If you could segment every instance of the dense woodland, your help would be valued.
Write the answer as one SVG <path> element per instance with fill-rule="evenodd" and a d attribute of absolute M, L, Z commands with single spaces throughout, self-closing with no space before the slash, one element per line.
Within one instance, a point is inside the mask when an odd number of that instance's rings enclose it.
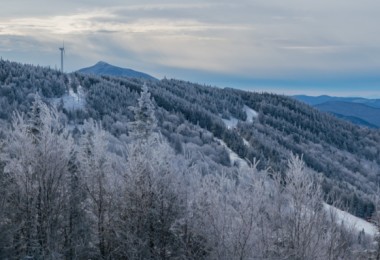
<path fill-rule="evenodd" d="M 211 87 L 176 80 L 146 81 L 105 76 L 93 76 L 76 73 L 64 74 L 54 70 L 0 60 L 0 259 L 356 259 L 374 257 L 379 251 L 372 238 L 363 232 L 356 232 L 348 224 L 342 223 L 334 212 L 325 210 L 323 201 L 349 211 L 360 217 L 377 219 L 376 211 L 377 193 L 380 159 L 379 152 L 380 132 L 346 123 L 285 96 Z M 71 91 L 78 93 L 81 87 L 84 93 L 85 106 L 79 109 L 71 109 L 63 99 Z M 247 166 L 232 161 L 228 151 L 220 142 L 247 161 Z M 244 110 L 244 105 L 254 109 L 260 115 L 250 123 Z M 235 128 L 227 128 L 222 119 L 235 118 L 241 120 Z"/>

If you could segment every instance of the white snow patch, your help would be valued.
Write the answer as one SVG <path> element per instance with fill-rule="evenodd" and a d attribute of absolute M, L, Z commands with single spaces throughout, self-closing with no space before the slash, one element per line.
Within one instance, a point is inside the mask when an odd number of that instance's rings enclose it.
<path fill-rule="evenodd" d="M 365 234 L 369 235 L 374 236 L 378 234 L 378 230 L 376 226 L 371 223 L 366 221 L 351 214 L 347 212 L 341 210 L 333 206 L 324 203 L 324 207 L 326 211 L 331 212 L 336 214 L 337 219 L 337 223 L 339 223 L 339 224 L 343 222 L 346 227 L 351 228 L 360 232 L 364 229 Z"/>
<path fill-rule="evenodd" d="M 246 113 L 247 117 L 246 122 L 252 123 L 254 118 L 257 118 L 258 117 L 258 113 L 256 111 L 245 105 L 244 105 L 243 109 Z"/>
<path fill-rule="evenodd" d="M 251 123 L 253 122 L 254 118 L 256 118 L 258 117 L 258 113 L 256 111 L 245 105 L 244 105 L 243 109 L 245 112 L 247 116 L 246 122 Z M 239 121 L 237 118 L 231 117 L 230 118 L 230 119 L 222 119 L 227 128 L 227 129 L 231 129 L 236 128 L 237 125 Z"/>
<path fill-rule="evenodd" d="M 244 138 L 242 138 L 243 140 L 244 145 L 249 147 L 250 145 L 250 143 Z"/>
<path fill-rule="evenodd" d="M 70 87 L 69 92 L 69 93 L 64 95 L 60 98 L 56 98 L 52 100 L 56 106 L 59 105 L 59 104 L 62 99 L 63 103 L 63 107 L 67 110 L 73 110 L 84 109 L 85 105 L 85 95 L 82 86 L 79 85 L 77 88 L 77 93 L 74 92 Z"/>
<path fill-rule="evenodd" d="M 240 168 L 245 167 L 249 168 L 249 167 L 246 161 L 242 159 L 234 152 L 230 149 L 224 141 L 217 138 L 214 138 L 223 146 L 224 146 L 227 151 L 228 152 L 231 163 L 233 166 L 236 163 Z"/>
<path fill-rule="evenodd" d="M 231 129 L 236 128 L 237 125 L 239 120 L 236 118 L 232 117 L 229 119 L 222 119 L 225 124 L 227 128 L 227 129 Z"/>

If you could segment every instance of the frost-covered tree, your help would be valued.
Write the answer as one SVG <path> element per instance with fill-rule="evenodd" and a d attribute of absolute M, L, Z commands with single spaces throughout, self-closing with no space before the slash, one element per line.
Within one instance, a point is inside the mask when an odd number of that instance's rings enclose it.
<path fill-rule="evenodd" d="M 286 243 L 290 243 L 287 246 L 291 258 L 296 259 L 315 258 L 319 252 L 322 240 L 322 232 L 318 232 L 325 221 L 322 204 L 322 191 L 320 186 L 314 182 L 309 173 L 306 172 L 304 163 L 301 158 L 291 155 L 291 158 L 288 163 L 288 168 L 283 181 L 285 186 L 281 196 L 287 196 L 287 206 L 288 214 L 286 214 L 287 218 L 287 224 L 284 226 L 287 239 Z"/>
<path fill-rule="evenodd" d="M 83 171 L 81 171 L 79 159 L 80 160 L 78 149 L 76 149 L 71 151 L 68 165 L 68 200 L 65 215 L 66 221 L 64 247 L 64 251 L 66 259 L 86 258 L 92 255 L 90 252 L 94 250 L 91 246 L 91 227 L 88 216 L 88 196 L 86 188 L 86 177 Z"/>
<path fill-rule="evenodd" d="M 123 239 L 120 240 L 120 254 L 124 257 L 129 256 L 133 258 L 142 259 L 152 258 L 157 259 L 165 259 L 178 256 L 179 246 L 174 234 L 172 227 L 175 222 L 182 213 L 180 201 L 181 199 L 181 181 L 178 173 L 172 164 L 175 159 L 172 149 L 162 140 L 156 140 L 152 141 L 148 140 L 142 144 L 138 142 L 127 145 L 127 151 L 124 171 L 123 175 L 125 180 L 121 205 L 122 210 L 119 217 L 118 232 Z"/>
<path fill-rule="evenodd" d="M 265 207 L 267 199 L 262 187 L 263 183 L 262 175 L 266 172 L 260 172 L 256 170 L 255 165 L 251 168 L 242 169 L 238 172 L 228 171 L 222 174 L 210 172 L 203 176 L 198 174 L 197 181 L 193 180 L 192 185 L 195 192 L 192 196 L 189 216 L 194 216 L 188 221 L 192 223 L 191 231 L 198 235 L 198 239 L 203 239 L 200 249 L 203 251 L 203 258 L 208 259 L 252 259 L 260 250 L 259 246 L 260 220 L 262 207 Z"/>
<path fill-rule="evenodd" d="M 182 213 L 180 201 L 181 197 L 180 189 L 181 183 L 177 169 L 173 165 L 176 159 L 171 148 L 159 133 L 155 132 L 156 125 L 155 110 L 146 86 L 144 86 L 138 105 L 134 110 L 135 114 L 135 120 L 132 124 L 130 135 L 134 138 L 125 147 L 125 158 L 123 176 L 125 180 L 121 205 L 122 210 L 119 217 L 118 231 L 121 238 L 118 254 L 122 257 L 130 257 L 136 259 L 165 259 L 179 257 L 179 246 L 172 227 Z"/>
<path fill-rule="evenodd" d="M 0 158 L 0 220 L 1 218 L 0 225 L 0 258 L 5 258 L 11 256 L 12 250 L 7 250 L 12 244 L 12 236 L 13 228 L 10 217 L 11 215 L 9 211 L 11 209 L 8 204 L 10 199 L 11 181 L 9 174 L 5 174 L 4 171 L 5 163 Z M 0 140 L 0 155 L 3 155 L 3 144 Z"/>
<path fill-rule="evenodd" d="M 153 132 L 154 132 L 157 126 L 157 121 L 154 113 L 155 113 L 154 105 L 151 99 L 151 95 L 148 90 L 147 84 L 144 84 L 138 100 L 138 106 L 131 108 L 134 113 L 135 121 L 131 123 L 131 134 L 139 138 L 146 138 Z"/>
<path fill-rule="evenodd" d="M 254 167 L 250 169 L 241 169 L 236 173 L 214 174 L 210 173 L 200 177 L 198 181 L 192 184 L 196 191 L 193 197 L 191 215 L 196 219 L 187 219 L 189 223 L 197 223 L 190 228 L 203 239 L 202 245 L 205 258 L 214 259 L 356 259 L 350 248 L 355 242 L 350 238 L 349 231 L 342 227 L 333 212 L 326 212 L 322 205 L 322 192 L 319 184 L 307 171 L 301 159 L 296 156 L 292 156 L 285 176 L 270 174 L 265 171 L 257 171 Z"/>
<path fill-rule="evenodd" d="M 32 115 L 29 120 L 19 113 L 15 113 L 12 123 L 12 128 L 4 141 L 4 146 L 0 161 L 5 163 L 3 176 L 7 176 L 9 184 L 8 188 L 9 196 L 7 203 L 7 215 L 4 221 L 8 221 L 12 230 L 11 242 L 12 246 L 12 254 L 18 258 L 28 257 L 39 258 L 55 258 L 60 256 L 62 252 L 60 241 L 64 240 L 63 231 L 65 227 L 64 211 L 67 204 L 67 185 L 69 154 L 74 144 L 64 127 L 60 123 L 57 112 L 48 108 L 40 99 L 36 99 L 33 105 Z"/>
<path fill-rule="evenodd" d="M 85 133 L 82 137 L 80 150 L 78 156 L 80 161 L 79 166 L 79 170 L 82 174 L 87 198 L 86 209 L 88 213 L 88 220 L 92 227 L 89 234 L 91 242 L 96 245 L 93 257 L 110 258 L 114 246 L 112 242 L 113 236 L 113 222 L 116 212 L 116 206 L 119 201 L 117 194 L 120 181 L 116 172 L 113 168 L 113 154 L 108 151 L 108 134 L 102 129 L 100 125 L 92 121 L 85 123 L 84 128 Z"/>
<path fill-rule="evenodd" d="M 323 199 L 320 183 L 317 178 L 313 178 L 300 157 L 291 154 L 288 164 L 288 169 L 284 176 L 278 175 L 274 180 L 272 184 L 272 189 L 265 211 L 268 216 L 266 226 L 267 233 L 263 233 L 262 241 L 266 241 L 266 245 L 263 245 L 266 249 L 264 257 L 283 257 L 286 259 L 350 259 L 349 247 L 352 242 L 345 234 L 345 228 L 337 223 L 335 215 L 331 212 L 329 216 L 322 203 Z"/>

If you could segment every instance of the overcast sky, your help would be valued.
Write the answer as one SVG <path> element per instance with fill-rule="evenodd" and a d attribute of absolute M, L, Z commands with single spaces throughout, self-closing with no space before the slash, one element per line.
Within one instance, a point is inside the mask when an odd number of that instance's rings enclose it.
<path fill-rule="evenodd" d="M 380 0 L 240 0 L 234 1 L 214 0 L 192 1 L 170 0 L 159 1 L 109 0 L 11 0 L 0 4 L 0 56 L 4 59 L 45 66 L 59 67 L 60 61 L 59 47 L 64 39 L 66 51 L 65 71 L 69 72 L 92 65 L 100 60 L 119 66 L 146 72 L 158 78 L 175 78 L 213 85 L 288 94 L 324 94 L 350 96 L 380 97 L 380 34 L 378 29 L 380 22 Z"/>

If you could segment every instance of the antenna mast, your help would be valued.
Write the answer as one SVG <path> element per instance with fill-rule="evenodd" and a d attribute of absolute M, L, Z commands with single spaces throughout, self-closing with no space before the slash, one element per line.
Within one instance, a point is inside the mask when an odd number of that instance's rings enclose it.
<path fill-rule="evenodd" d="M 62 47 L 59 48 L 59 49 L 61 52 L 61 71 L 63 74 L 63 57 L 65 50 L 64 45 L 64 41 Z"/>

